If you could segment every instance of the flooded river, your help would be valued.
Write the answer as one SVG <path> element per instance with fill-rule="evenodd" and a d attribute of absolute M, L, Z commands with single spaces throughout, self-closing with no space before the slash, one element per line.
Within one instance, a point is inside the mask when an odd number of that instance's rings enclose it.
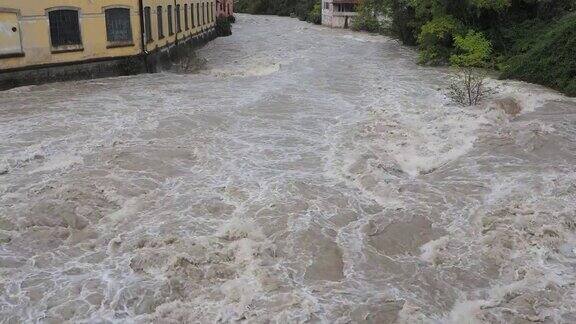
<path fill-rule="evenodd" d="M 450 79 L 450 70 L 417 66 L 415 52 L 386 37 L 325 28 L 287 18 L 240 15 L 232 37 L 216 39 L 197 53 L 207 63 L 199 73 L 165 73 L 25 87 L 0 93 L 0 323 L 40 322 L 127 323 L 271 323 L 572 323 L 576 322 L 576 102 L 541 87 L 510 81 L 489 81 L 498 98 L 514 98 L 524 109 L 517 117 L 505 114 L 490 101 L 478 108 L 456 107 L 442 94 Z"/>

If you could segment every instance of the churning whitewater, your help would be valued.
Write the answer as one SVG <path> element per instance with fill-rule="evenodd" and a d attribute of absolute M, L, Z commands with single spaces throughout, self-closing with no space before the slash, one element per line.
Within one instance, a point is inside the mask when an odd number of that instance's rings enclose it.
<path fill-rule="evenodd" d="M 480 108 L 453 106 L 443 93 L 450 80 L 450 70 L 417 66 L 415 52 L 386 37 L 315 26 L 287 18 L 239 15 L 233 36 L 215 40 L 196 53 L 204 66 L 196 73 L 175 72 L 25 87 L 0 93 L 0 323 L 38 322 L 121 323 L 300 322 L 353 323 L 576 323 L 576 102 L 543 88 L 518 82 L 490 80 L 497 94 Z M 498 108 L 498 98 L 518 101 L 523 111 L 513 116 Z"/>

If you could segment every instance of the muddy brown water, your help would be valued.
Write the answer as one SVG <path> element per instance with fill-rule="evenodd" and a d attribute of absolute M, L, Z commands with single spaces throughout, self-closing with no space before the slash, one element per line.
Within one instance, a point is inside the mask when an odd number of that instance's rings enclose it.
<path fill-rule="evenodd" d="M 215 40 L 197 53 L 207 63 L 198 74 L 166 73 L 24 87 L 0 93 L 0 323 L 40 322 L 119 323 L 293 322 L 356 323 L 576 323 L 576 101 L 537 86 L 511 81 L 490 81 L 499 98 L 513 99 L 523 108 L 519 116 L 508 116 L 489 101 L 480 107 L 456 107 L 442 94 L 452 75 L 449 70 L 417 66 L 415 53 L 389 38 L 315 26 L 287 18 L 239 15 L 233 36 Z"/>

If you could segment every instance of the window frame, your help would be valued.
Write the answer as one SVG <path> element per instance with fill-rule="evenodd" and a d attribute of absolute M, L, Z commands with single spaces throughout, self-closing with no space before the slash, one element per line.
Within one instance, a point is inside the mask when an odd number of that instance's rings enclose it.
<path fill-rule="evenodd" d="M 106 28 L 106 34 L 107 48 L 130 47 L 135 46 L 134 41 L 133 29 L 132 20 L 132 10 L 133 10 L 130 6 L 115 5 L 111 6 L 106 6 L 101 9 L 104 15 Z M 113 10 L 116 9 L 123 9 L 128 10 L 129 27 L 130 35 L 130 40 L 122 41 L 110 41 L 108 38 L 108 26 L 106 14 L 107 10 Z"/>
<path fill-rule="evenodd" d="M 185 29 L 187 32 L 190 28 L 189 27 L 189 18 L 188 7 L 188 3 L 185 3 L 184 6 L 184 21 Z"/>
<path fill-rule="evenodd" d="M 191 27 L 193 30 L 196 26 L 195 25 L 194 6 L 194 3 L 192 3 L 190 4 L 191 12 Z"/>
<path fill-rule="evenodd" d="M 82 28 L 82 13 L 81 8 L 77 7 L 69 6 L 59 6 L 55 7 L 52 7 L 45 9 L 45 14 L 48 21 L 48 37 L 50 44 L 51 53 L 54 54 L 70 52 L 75 52 L 84 51 L 84 46 Z M 80 44 L 59 45 L 55 46 L 53 44 L 50 20 L 50 13 L 57 11 L 64 11 L 62 10 L 71 11 L 76 11 L 78 18 L 78 29 Z"/>
<path fill-rule="evenodd" d="M 167 8 L 167 12 L 168 30 L 168 36 L 173 36 L 174 34 L 173 14 L 172 10 L 173 6 L 172 5 L 168 5 Z"/>
<path fill-rule="evenodd" d="M 181 6 L 180 4 L 176 4 L 175 8 L 176 26 L 176 33 L 180 33 L 182 32 L 181 15 Z"/>
<path fill-rule="evenodd" d="M 145 44 L 149 44 L 154 42 L 154 39 L 152 35 L 152 10 L 150 6 L 145 6 L 143 9 L 143 17 L 142 17 L 144 21 L 144 28 Z"/>
<path fill-rule="evenodd" d="M 197 21 L 198 19 L 197 24 L 198 28 L 199 27 L 201 26 L 200 11 L 200 3 L 198 2 L 197 1 L 196 5 Z"/>
<path fill-rule="evenodd" d="M 202 2 L 202 25 L 204 26 L 206 23 L 206 17 L 205 2 Z"/>

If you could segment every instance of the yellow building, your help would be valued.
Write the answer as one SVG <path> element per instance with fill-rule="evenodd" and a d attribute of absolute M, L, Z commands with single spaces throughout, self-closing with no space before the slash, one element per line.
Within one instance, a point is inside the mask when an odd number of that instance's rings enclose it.
<path fill-rule="evenodd" d="M 0 0 L 0 82 L 13 76 L 13 81 L 22 78 L 23 73 L 13 74 L 23 71 L 91 63 L 127 58 L 142 57 L 146 63 L 146 57 L 166 50 L 177 45 L 214 37 L 215 11 L 215 0 L 206 1 L 196 0 Z"/>

